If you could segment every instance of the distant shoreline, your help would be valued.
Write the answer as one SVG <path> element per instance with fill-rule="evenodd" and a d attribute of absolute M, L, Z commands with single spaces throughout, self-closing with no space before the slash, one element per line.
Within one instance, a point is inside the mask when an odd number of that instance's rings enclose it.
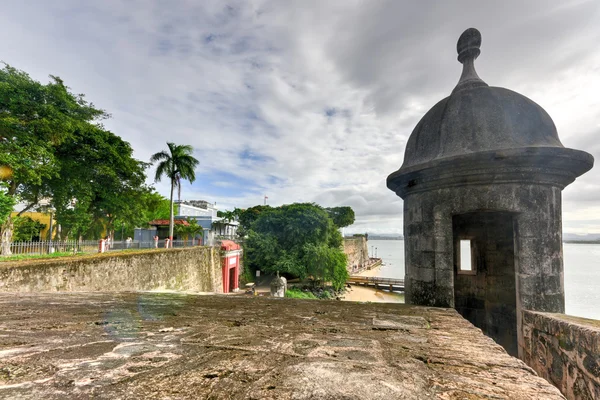
<path fill-rule="evenodd" d="M 576 240 L 569 239 L 561 241 L 564 243 L 575 244 L 600 244 L 600 240 Z M 373 237 L 369 236 L 367 240 L 387 240 L 391 241 L 394 240 L 399 241 L 403 241 L 404 239 L 405 238 L 401 238 L 379 237 Z M 348 237 L 346 238 L 350 238 L 352 237 Z"/>

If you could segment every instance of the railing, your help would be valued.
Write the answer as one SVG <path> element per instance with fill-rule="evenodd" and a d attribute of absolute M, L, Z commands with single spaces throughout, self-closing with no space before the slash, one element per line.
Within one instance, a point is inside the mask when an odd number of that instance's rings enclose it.
<path fill-rule="evenodd" d="M 141 249 L 162 248 L 166 248 L 166 244 L 164 239 L 156 241 L 133 241 L 129 242 L 125 241 L 105 241 L 105 251 L 113 251 L 126 250 Z M 169 248 L 181 248 L 199 246 L 200 240 L 196 239 L 189 239 L 187 240 L 173 240 L 172 244 L 169 245 Z M 99 242 L 96 242 L 96 251 L 98 251 Z"/>
<path fill-rule="evenodd" d="M 14 242 L 10 244 L 10 250 L 13 255 L 40 255 L 56 253 L 95 253 L 99 252 L 99 240 L 87 240 L 83 241 L 73 240 L 48 240 L 46 241 L 32 241 Z M 125 241 L 105 241 L 105 252 L 140 249 L 165 248 L 165 240 L 153 241 L 131 241 L 129 242 Z M 181 248 L 197 246 L 200 241 L 190 239 L 188 240 L 174 240 L 171 247 L 174 248 Z"/>
<path fill-rule="evenodd" d="M 14 242 L 10 244 L 10 250 L 13 255 L 37 255 L 48 254 L 57 252 L 66 253 L 64 252 L 79 253 L 81 252 L 88 253 L 98 252 L 98 241 L 93 240 L 89 241 L 84 241 L 68 240 L 69 241 L 60 240 L 46 241 L 32 241 Z"/>
<path fill-rule="evenodd" d="M 400 279 L 377 277 L 351 276 L 347 279 L 346 283 L 350 284 L 367 286 L 371 286 L 377 288 L 383 288 L 390 291 L 390 292 L 395 291 L 404 292 L 405 289 L 404 280 Z"/>
<path fill-rule="evenodd" d="M 360 283 L 369 284 L 367 283 L 386 285 L 395 285 L 404 286 L 404 279 L 389 278 L 381 277 L 376 277 L 354 276 L 349 276 L 347 280 L 348 283 Z"/>

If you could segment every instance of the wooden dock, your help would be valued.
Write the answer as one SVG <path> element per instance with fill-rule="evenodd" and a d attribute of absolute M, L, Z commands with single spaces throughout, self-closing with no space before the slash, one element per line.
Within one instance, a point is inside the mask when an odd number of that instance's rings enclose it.
<path fill-rule="evenodd" d="M 367 286 L 374 287 L 378 289 L 382 289 L 391 291 L 396 292 L 404 292 L 404 279 L 399 279 L 380 277 L 370 277 L 358 276 L 354 275 L 349 277 L 346 282 L 349 284 Z"/>

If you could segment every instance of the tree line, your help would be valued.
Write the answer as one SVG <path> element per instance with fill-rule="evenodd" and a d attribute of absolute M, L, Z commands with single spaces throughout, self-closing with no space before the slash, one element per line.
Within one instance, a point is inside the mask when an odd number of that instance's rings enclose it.
<path fill-rule="evenodd" d="M 26 216 L 27 211 L 51 211 L 61 229 L 57 239 L 98 239 L 103 233 L 115 237 L 133 236 L 133 228 L 146 226 L 153 219 L 170 219 L 170 238 L 174 234 L 174 192 L 181 189 L 181 180 L 194 181 L 198 160 L 193 157 L 191 146 L 167 143 L 167 150 L 154 154 L 148 163 L 134 158 L 132 146 L 101 124 L 111 115 L 86 100 L 84 94 L 74 94 L 59 77 L 50 76 L 50 82 L 43 84 L 32 79 L 27 73 L 4 64 L 0 71 L 0 216 L 1 254 L 10 254 L 10 243 L 17 240 L 33 240 L 46 226 Z M 350 207 L 323 208 L 314 204 L 293 204 L 280 207 L 257 206 L 244 210 L 237 209 L 218 213 L 226 220 L 240 220 L 239 235 L 245 239 L 247 265 L 252 269 L 282 273 L 301 278 L 312 277 L 321 281 L 331 281 L 338 285 L 345 281 L 345 257 L 341 250 L 342 238 L 338 228 L 354 223 L 354 213 Z M 165 198 L 146 182 L 146 170 L 156 162 L 155 183 L 166 177 L 170 182 L 170 199 Z M 187 235 L 202 232 L 194 219 L 189 226 L 177 227 L 177 233 Z M 12 216 L 16 203 L 20 203 L 19 212 Z M 47 209 L 40 208 L 41 201 L 47 202 Z"/>
<path fill-rule="evenodd" d="M 22 239 L 23 228 L 14 238 L 15 227 L 25 226 L 25 235 L 33 236 L 31 231 L 43 227 L 34 225 L 23 215 L 29 211 L 41 211 L 39 205 L 41 200 L 49 199 L 56 222 L 61 226 L 60 239 L 97 239 L 103 231 L 115 237 L 115 233 L 132 235 L 135 226 L 145 226 L 151 219 L 166 219 L 170 217 L 171 202 L 155 191 L 153 187 L 146 184 L 146 170 L 151 164 L 134 158 L 131 145 L 103 126 L 102 122 L 111 115 L 86 100 L 84 94 L 73 94 L 62 80 L 55 76 L 50 76 L 50 82 L 43 84 L 32 79 L 27 73 L 5 64 L 0 71 L 0 225 L 2 254 L 9 254 L 12 240 Z M 20 209 L 16 216 L 10 216 L 17 202 Z M 161 175 L 171 172 L 163 168 Z"/>

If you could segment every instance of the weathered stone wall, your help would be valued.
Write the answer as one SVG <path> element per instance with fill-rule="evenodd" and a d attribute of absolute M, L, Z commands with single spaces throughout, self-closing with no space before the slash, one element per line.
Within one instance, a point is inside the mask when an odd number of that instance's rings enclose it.
<path fill-rule="evenodd" d="M 456 240 L 453 230 L 453 216 L 469 213 L 494 211 L 513 215 L 514 229 L 514 258 L 516 285 L 516 311 L 505 310 L 503 314 L 507 315 L 513 312 L 518 316 L 523 309 L 549 312 L 564 313 L 564 294 L 561 231 L 561 190 L 557 186 L 541 184 L 513 183 L 498 183 L 491 185 L 458 186 L 411 193 L 404 198 L 405 265 L 406 271 L 405 285 L 406 289 L 405 299 L 408 304 L 449 307 L 455 307 L 455 281 L 454 248 Z M 520 318 L 517 318 L 517 336 L 522 332 Z"/>
<path fill-rule="evenodd" d="M 517 301 L 522 308 L 551 312 L 564 312 L 564 300 L 561 235 L 561 192 L 559 188 L 548 185 L 496 184 L 439 189 L 427 192 L 420 192 L 407 196 L 404 201 L 404 226 L 406 265 L 407 302 L 414 304 L 448 307 L 454 307 L 454 279 L 453 248 L 454 244 L 452 216 L 471 212 L 486 211 L 500 211 L 516 214 L 515 245 L 516 269 L 519 292 Z"/>
<path fill-rule="evenodd" d="M 152 290 L 169 290 L 222 293 L 222 278 L 220 253 L 218 248 L 208 247 L 196 247 L 187 249 L 168 249 L 131 253 L 108 253 L 85 257 L 40 260 L 28 262 L 0 264 L 0 292 L 14 292 L 99 291 L 106 292 Z"/>
<path fill-rule="evenodd" d="M 454 262 L 456 266 L 454 275 L 455 307 L 459 313 L 505 348 L 510 355 L 517 356 L 517 327 L 513 224 L 512 214 L 500 212 L 477 212 L 453 216 L 453 234 L 455 238 Z M 459 240 L 470 240 L 472 248 L 470 255 L 476 271 L 462 271 L 458 269 L 460 255 Z"/>
<path fill-rule="evenodd" d="M 366 237 L 358 236 L 359 237 L 345 238 L 344 241 L 344 252 L 347 257 L 347 269 L 349 274 L 359 271 L 367 265 L 369 261 L 368 246 Z"/>
<path fill-rule="evenodd" d="M 600 399 L 600 321 L 591 320 L 563 315 L 528 311 L 523 311 L 523 340 L 519 344 L 522 348 L 523 360 L 540 375 L 558 387 L 568 399 L 587 400 Z"/>

